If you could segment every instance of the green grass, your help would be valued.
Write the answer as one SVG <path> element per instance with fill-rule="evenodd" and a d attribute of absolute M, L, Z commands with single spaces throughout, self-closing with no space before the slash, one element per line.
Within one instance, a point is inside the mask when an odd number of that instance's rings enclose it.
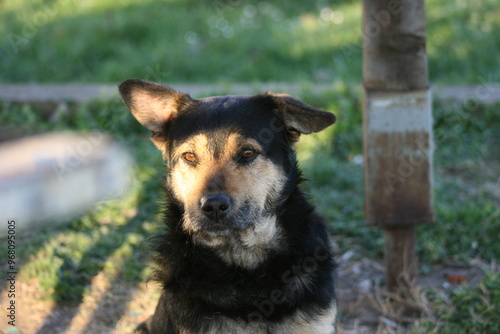
<path fill-rule="evenodd" d="M 493 124 L 499 124 L 498 105 L 486 106 L 449 105 L 438 103 L 434 113 L 435 127 L 435 158 L 436 172 L 435 207 L 438 223 L 434 226 L 427 226 L 420 228 L 422 252 L 425 259 L 431 261 L 439 261 L 448 256 L 456 256 L 463 259 L 479 256 L 487 260 L 500 259 L 500 249 L 497 245 L 500 232 L 500 209 L 498 197 L 491 192 L 498 188 L 497 182 L 500 169 L 500 137 Z"/>
<path fill-rule="evenodd" d="M 359 82 L 361 77 L 361 5 L 359 1 L 290 1 L 220 0 L 200 1 L 188 0 L 148 1 L 130 0 L 117 2 L 108 0 L 83 2 L 55 0 L 0 1 L 0 82 L 118 82 L 129 77 L 137 77 L 164 82 L 187 82 L 204 83 L 273 81 L 316 82 Z M 500 17 L 496 14 L 497 0 L 490 0 L 449 2 L 444 0 L 427 2 L 429 72 L 432 83 L 481 84 L 498 81 L 500 77 L 497 55 L 500 51 Z"/>
<path fill-rule="evenodd" d="M 463 286 L 456 290 L 450 292 L 448 296 L 430 293 L 429 297 L 432 301 L 436 310 L 437 322 L 423 321 L 418 323 L 413 330 L 413 333 L 440 333 L 444 334 L 465 333 L 500 333 L 500 324 L 497 319 L 500 319 L 500 288 L 500 276 L 496 273 L 488 272 L 485 279 L 476 287 L 467 287 Z"/>

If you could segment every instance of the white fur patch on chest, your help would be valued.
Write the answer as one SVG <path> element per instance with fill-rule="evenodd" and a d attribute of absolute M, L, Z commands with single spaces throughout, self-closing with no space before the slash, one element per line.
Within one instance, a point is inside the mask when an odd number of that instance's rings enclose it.
<path fill-rule="evenodd" d="M 218 255 L 228 264 L 242 267 L 246 269 L 253 269 L 266 260 L 269 253 L 269 251 L 278 249 L 282 247 L 283 240 L 281 230 L 277 225 L 275 216 L 272 216 L 264 218 L 251 229 L 242 231 L 237 237 L 232 236 L 228 238 L 227 243 L 214 247 Z"/>

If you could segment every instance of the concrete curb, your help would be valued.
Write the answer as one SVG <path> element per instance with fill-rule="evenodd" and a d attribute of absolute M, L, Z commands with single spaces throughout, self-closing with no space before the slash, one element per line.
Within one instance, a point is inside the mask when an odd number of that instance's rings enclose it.
<path fill-rule="evenodd" d="M 96 99 L 108 99 L 119 98 L 116 84 L 68 84 L 0 84 L 0 101 L 23 103 L 45 103 L 49 102 L 56 103 L 67 101 L 73 101 L 81 103 Z M 188 93 L 194 97 L 217 94 L 253 94 L 270 90 L 277 92 L 286 92 L 293 95 L 299 95 L 305 87 L 315 91 L 327 91 L 335 86 L 328 84 L 316 84 L 310 85 L 287 83 L 269 83 L 249 84 L 237 83 L 228 85 L 173 84 L 169 85 L 179 91 Z M 496 83 L 482 85 L 438 86 L 432 88 L 434 98 L 446 100 L 453 100 L 459 103 L 466 103 L 471 100 L 484 104 L 500 103 L 500 84 Z"/>

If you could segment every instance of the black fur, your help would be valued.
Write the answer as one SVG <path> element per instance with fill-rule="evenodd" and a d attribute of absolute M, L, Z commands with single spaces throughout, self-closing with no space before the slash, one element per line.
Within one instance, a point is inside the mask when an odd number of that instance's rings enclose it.
<path fill-rule="evenodd" d="M 311 315 L 319 313 L 335 302 L 334 281 L 334 272 L 335 266 L 328 233 L 322 218 L 317 215 L 296 184 L 280 210 L 278 222 L 286 232 L 286 243 L 290 246 L 270 256 L 267 261 L 254 270 L 248 270 L 228 265 L 217 256 L 209 247 L 197 245 L 182 230 L 179 225 L 182 214 L 181 210 L 169 196 L 169 205 L 165 215 L 167 231 L 155 247 L 158 270 L 154 278 L 163 284 L 165 292 L 160 301 L 152 323 L 152 333 L 178 333 L 173 330 L 164 330 L 174 323 L 181 323 L 195 333 L 205 331 L 213 318 L 221 314 L 237 319 L 241 318 L 248 321 L 261 320 L 269 323 L 269 327 L 300 309 Z M 286 296 L 286 300 L 272 303 L 271 293 L 276 290 L 286 292 L 288 283 L 296 277 L 312 275 L 312 284 Z M 177 301 L 176 306 L 169 308 L 161 304 L 168 299 Z"/>

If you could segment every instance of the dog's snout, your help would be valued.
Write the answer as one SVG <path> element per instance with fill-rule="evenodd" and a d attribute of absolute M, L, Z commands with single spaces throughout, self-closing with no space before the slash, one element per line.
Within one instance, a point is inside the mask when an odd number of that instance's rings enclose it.
<path fill-rule="evenodd" d="M 213 195 L 207 195 L 202 197 L 200 202 L 201 210 L 208 218 L 213 219 L 219 219 L 224 217 L 231 209 L 231 198 L 226 194 L 217 194 Z"/>

